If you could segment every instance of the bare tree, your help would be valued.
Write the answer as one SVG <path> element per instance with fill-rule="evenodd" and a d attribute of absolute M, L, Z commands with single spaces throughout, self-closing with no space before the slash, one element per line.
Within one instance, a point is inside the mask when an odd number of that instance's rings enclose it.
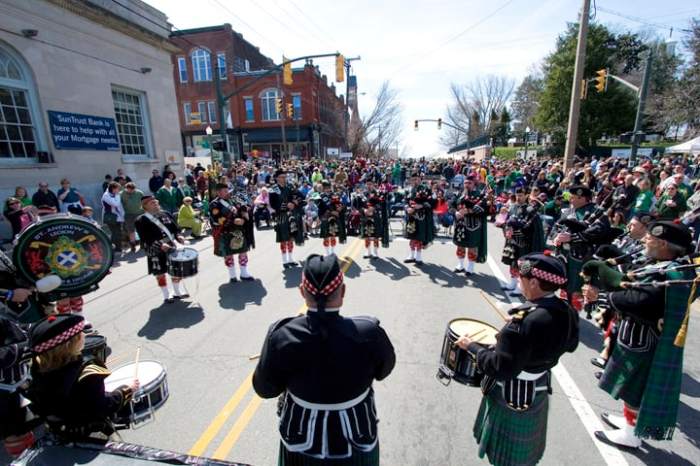
<path fill-rule="evenodd" d="M 515 130 L 521 130 L 527 127 L 535 128 L 535 116 L 537 112 L 539 99 L 544 87 L 544 83 L 541 72 L 533 72 L 525 77 L 514 93 L 514 99 L 511 103 L 514 122 L 513 126 Z"/>
<path fill-rule="evenodd" d="M 349 132 L 348 139 L 350 150 L 356 154 L 363 154 L 367 156 L 378 156 L 386 152 L 390 147 L 394 147 L 402 132 L 402 107 L 398 100 L 398 91 L 391 88 L 389 82 L 385 81 L 381 86 L 374 106 L 370 114 L 363 118 L 358 119 Z"/>
<path fill-rule="evenodd" d="M 500 114 L 503 108 L 511 97 L 515 85 L 513 80 L 504 76 L 489 75 L 484 77 L 480 77 L 465 85 L 451 84 L 450 88 L 452 103 L 448 106 L 446 121 L 454 125 L 467 130 L 470 139 L 488 133 L 492 113 Z M 441 144 L 448 145 L 455 141 L 466 142 L 466 136 L 463 131 L 461 139 L 456 136 L 453 130 L 441 138 Z"/>

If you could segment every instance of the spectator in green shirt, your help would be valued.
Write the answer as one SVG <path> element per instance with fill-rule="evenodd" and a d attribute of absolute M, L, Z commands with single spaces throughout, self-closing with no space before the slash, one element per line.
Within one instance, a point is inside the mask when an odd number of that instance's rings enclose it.
<path fill-rule="evenodd" d="M 144 213 L 141 204 L 141 200 L 144 194 L 141 190 L 137 189 L 133 182 L 127 182 L 125 185 L 125 189 L 120 194 L 125 214 L 125 228 L 128 234 L 132 254 L 136 252 L 136 238 L 135 221 L 138 216 Z"/>
<path fill-rule="evenodd" d="M 158 200 L 162 209 L 172 215 L 176 215 L 184 197 L 179 189 L 173 187 L 171 178 L 165 178 L 163 186 L 158 189 L 155 196 Z"/>
<path fill-rule="evenodd" d="M 661 196 L 656 205 L 658 220 L 674 220 L 680 217 L 687 208 L 686 201 L 684 195 L 680 193 L 677 186 L 673 183 L 668 185 L 665 191 Z"/>
<path fill-rule="evenodd" d="M 651 183 L 649 179 L 645 177 L 640 180 L 637 184 L 640 190 L 640 192 L 637 197 L 633 211 L 633 214 L 639 212 L 651 212 L 654 205 L 654 198 L 653 194 L 651 190 Z"/>

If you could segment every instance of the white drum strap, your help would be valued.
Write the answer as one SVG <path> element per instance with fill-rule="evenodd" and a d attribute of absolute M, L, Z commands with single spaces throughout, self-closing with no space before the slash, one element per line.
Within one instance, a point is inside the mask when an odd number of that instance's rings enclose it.
<path fill-rule="evenodd" d="M 147 212 L 144 215 L 162 231 L 170 241 L 174 243 L 175 239 L 170 231 L 158 218 L 151 214 Z"/>

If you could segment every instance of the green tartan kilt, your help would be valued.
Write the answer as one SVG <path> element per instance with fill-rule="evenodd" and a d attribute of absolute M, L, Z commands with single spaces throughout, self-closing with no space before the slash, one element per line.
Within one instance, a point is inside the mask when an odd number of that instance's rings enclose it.
<path fill-rule="evenodd" d="M 600 379 L 599 387 L 608 393 L 615 399 L 621 399 L 632 407 L 640 407 L 654 356 L 654 350 L 642 352 L 635 352 L 627 350 L 617 343 Z"/>
<path fill-rule="evenodd" d="M 296 244 L 303 244 L 304 235 L 303 230 L 303 218 L 296 212 L 293 214 L 297 229 L 296 232 L 291 232 L 289 220 L 286 213 L 280 213 L 275 216 L 275 224 L 274 228 L 276 233 L 276 242 L 279 243 L 294 240 Z"/>
<path fill-rule="evenodd" d="M 221 233 L 220 235 L 214 236 L 214 254 L 219 257 L 224 257 L 235 254 L 245 253 L 249 251 L 250 247 L 249 243 L 245 237 L 245 232 L 241 229 L 234 232 L 229 231 Z"/>
<path fill-rule="evenodd" d="M 353 454 L 350 458 L 340 459 L 320 459 L 312 457 L 296 452 L 289 452 L 280 441 L 279 457 L 278 460 L 278 466 L 379 466 L 379 444 L 370 452 L 361 452 L 353 449 Z"/>
<path fill-rule="evenodd" d="M 489 394 L 483 397 L 473 429 L 474 436 L 479 446 L 478 454 L 480 458 L 486 456 L 491 464 L 498 466 L 524 466 L 536 464 L 543 456 L 546 444 L 546 438 L 548 411 L 548 395 L 546 391 L 538 392 L 531 407 L 525 411 L 519 412 L 509 408 L 503 398 L 500 386 L 496 385 L 490 390 Z"/>

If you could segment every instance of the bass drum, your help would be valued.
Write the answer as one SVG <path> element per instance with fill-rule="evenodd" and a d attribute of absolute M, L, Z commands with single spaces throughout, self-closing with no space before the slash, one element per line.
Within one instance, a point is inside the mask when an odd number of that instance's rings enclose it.
<path fill-rule="evenodd" d="M 52 274 L 58 275 L 62 281 L 61 286 L 47 294 L 51 300 L 80 296 L 96 289 L 98 284 L 108 273 L 113 261 L 112 243 L 106 233 L 95 223 L 83 217 L 67 213 L 42 216 L 35 222 L 27 226 L 15 239 L 12 258 L 18 274 L 26 281 L 33 283 L 47 275 Z"/>

